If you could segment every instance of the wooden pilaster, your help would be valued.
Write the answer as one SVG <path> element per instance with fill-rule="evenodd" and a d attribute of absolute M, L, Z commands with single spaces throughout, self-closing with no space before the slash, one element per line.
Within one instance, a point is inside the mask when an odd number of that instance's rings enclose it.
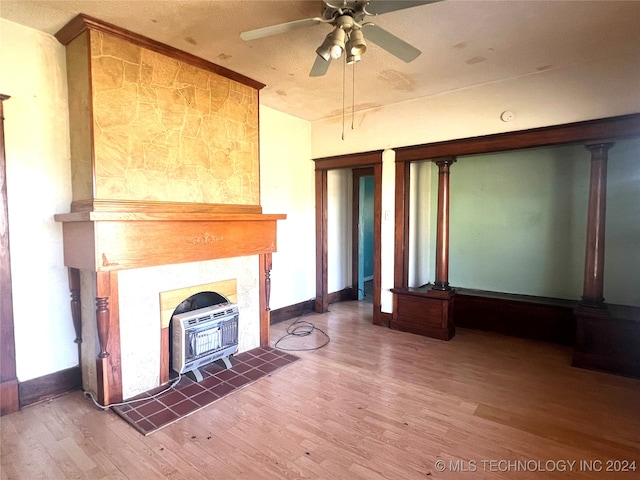
<path fill-rule="evenodd" d="M 76 337 L 74 341 L 78 345 L 82 343 L 82 330 L 81 307 L 81 302 L 80 273 L 79 269 L 73 268 L 69 268 L 68 273 L 70 293 L 70 304 L 73 324 Z"/>
<path fill-rule="evenodd" d="M 316 286 L 315 313 L 323 313 L 328 311 L 329 302 L 328 289 L 328 242 L 327 233 L 328 223 L 327 200 L 328 193 L 327 176 L 327 170 L 317 170 L 315 174 L 316 223 Z"/>
<path fill-rule="evenodd" d="M 396 162 L 395 183 L 395 207 L 394 260 L 394 288 L 408 288 L 409 259 L 409 237 L 406 233 L 409 229 L 410 191 L 410 162 Z"/>

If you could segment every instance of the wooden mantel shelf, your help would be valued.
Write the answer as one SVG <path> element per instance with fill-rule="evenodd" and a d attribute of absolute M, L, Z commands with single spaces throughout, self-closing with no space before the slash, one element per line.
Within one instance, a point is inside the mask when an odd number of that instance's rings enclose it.
<path fill-rule="evenodd" d="M 104 212 L 100 211 L 98 212 L 73 212 L 65 214 L 55 214 L 55 220 L 59 222 L 76 222 L 119 221 L 232 221 L 236 222 L 251 221 L 268 221 L 285 219 L 287 215 L 281 214 L 230 214 L 208 213 L 188 213 L 190 214 L 167 212 Z"/>
<path fill-rule="evenodd" d="M 260 205 L 225 205 L 170 202 L 104 201 L 93 200 L 82 202 L 74 202 L 69 213 L 55 215 L 55 220 L 63 223 L 64 253 L 65 266 L 97 272 L 154 266 L 269 253 L 276 252 L 276 221 L 286 219 L 285 214 L 262 214 Z"/>

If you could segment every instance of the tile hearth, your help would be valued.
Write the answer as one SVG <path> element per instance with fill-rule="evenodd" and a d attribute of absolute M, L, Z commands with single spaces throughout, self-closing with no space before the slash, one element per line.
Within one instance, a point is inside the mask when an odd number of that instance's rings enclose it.
<path fill-rule="evenodd" d="M 135 402 L 112 407 L 115 412 L 142 434 L 147 435 L 184 417 L 199 410 L 221 398 L 262 378 L 298 360 L 296 356 L 268 347 L 260 347 L 231 357 L 232 369 L 226 369 L 217 361 L 199 369 L 204 377 L 201 382 L 196 382 L 189 377 L 184 375 L 176 386 L 154 397 L 157 392 L 166 389 L 166 385 L 132 398 Z"/>

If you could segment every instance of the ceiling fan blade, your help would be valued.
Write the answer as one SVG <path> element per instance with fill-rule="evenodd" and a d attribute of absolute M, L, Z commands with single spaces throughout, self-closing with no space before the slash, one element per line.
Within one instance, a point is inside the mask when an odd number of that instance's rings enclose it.
<path fill-rule="evenodd" d="M 325 75 L 327 72 L 331 62 L 331 57 L 328 61 L 318 55 L 316 55 L 316 59 L 309 74 L 310 77 L 317 77 Z"/>
<path fill-rule="evenodd" d="M 404 9 L 441 1 L 443 0 L 371 0 L 365 9 L 368 14 L 373 15 L 380 15 L 386 13 Z"/>
<path fill-rule="evenodd" d="M 308 18 L 265 27 L 243 32 L 240 35 L 241 39 L 248 41 L 282 33 L 305 27 L 316 25 L 322 22 L 322 19 L 318 18 Z"/>
<path fill-rule="evenodd" d="M 407 63 L 412 61 L 419 56 L 422 52 L 418 49 L 378 26 L 373 24 L 365 24 L 363 28 L 366 28 L 365 34 L 365 38 L 371 41 L 398 58 Z"/>

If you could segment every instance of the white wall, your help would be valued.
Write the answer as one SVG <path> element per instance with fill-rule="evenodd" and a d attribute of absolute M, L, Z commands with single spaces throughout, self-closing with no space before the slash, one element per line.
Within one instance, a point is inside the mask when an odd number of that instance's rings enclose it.
<path fill-rule="evenodd" d="M 433 181 L 438 176 L 432 162 L 412 162 L 410 166 L 410 187 L 409 236 L 409 260 L 408 283 L 409 287 L 419 287 L 435 280 L 434 265 L 435 229 L 436 219 L 432 217 L 437 208 L 437 195 L 433 195 Z M 437 193 L 437 181 L 435 191 Z"/>
<path fill-rule="evenodd" d="M 353 190 L 351 169 L 338 169 L 327 171 L 327 238 L 328 250 L 327 261 L 328 293 L 334 293 L 352 285 L 352 272 L 351 268 L 352 256 L 352 194 Z"/>
<path fill-rule="evenodd" d="M 12 97 L 4 103 L 9 218 L 17 377 L 20 382 L 78 365 L 74 331 L 70 313 L 67 271 L 63 264 L 62 227 L 52 219 L 54 214 L 68 211 L 71 200 L 71 182 L 69 160 L 69 133 L 65 57 L 64 47 L 52 36 L 0 19 L 0 92 Z"/>
<path fill-rule="evenodd" d="M 270 307 L 275 309 L 291 305 L 315 298 L 315 209 L 314 164 L 311 160 L 310 145 L 311 123 L 261 105 L 260 110 L 260 167 L 261 203 L 264 213 L 287 213 L 287 220 L 278 221 L 277 230 L 277 252 L 272 255 L 271 290 Z"/>

